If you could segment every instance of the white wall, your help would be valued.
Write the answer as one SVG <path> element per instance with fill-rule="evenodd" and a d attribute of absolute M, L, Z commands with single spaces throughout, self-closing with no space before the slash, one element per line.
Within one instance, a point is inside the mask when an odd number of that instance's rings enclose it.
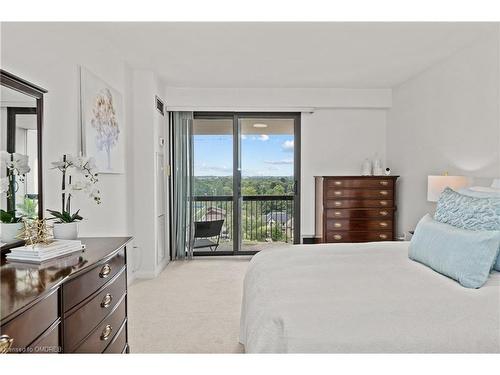
<path fill-rule="evenodd" d="M 302 114 L 301 141 L 301 186 L 302 190 L 301 201 L 301 235 L 314 235 L 314 214 L 315 204 L 314 176 L 331 175 L 360 175 L 363 162 L 366 157 L 371 160 L 377 155 L 385 166 L 386 134 L 386 109 L 322 109 L 310 114 Z"/>
<path fill-rule="evenodd" d="M 391 89 L 268 89 L 172 88 L 166 87 L 166 97 L 169 108 L 192 110 L 220 110 L 235 111 L 248 110 L 291 111 L 308 108 L 313 109 L 313 113 L 303 113 L 301 117 L 301 235 L 314 235 L 314 175 L 359 174 L 364 158 L 373 158 L 377 153 L 381 161 L 385 162 L 386 120 L 386 110 L 391 104 Z"/>
<path fill-rule="evenodd" d="M 488 181 L 492 178 L 500 175 L 499 112 L 499 33 L 494 33 L 461 50 L 393 90 L 393 105 L 388 114 L 387 145 L 387 156 L 388 164 L 396 174 L 400 174 L 398 203 L 399 235 L 414 228 L 418 220 L 427 212 L 433 211 L 435 205 L 426 201 L 427 175 L 434 174 L 442 174 L 445 170 L 450 173 L 475 177 L 479 181 Z"/>
<path fill-rule="evenodd" d="M 77 199 L 72 205 L 81 209 L 81 214 L 85 219 L 80 226 L 80 236 L 137 236 L 129 250 L 129 282 L 135 278 L 134 270 L 139 275 L 151 276 L 166 263 L 167 259 L 162 259 L 162 265 L 155 264 L 157 259 L 155 242 L 154 167 L 157 138 L 167 122 L 161 123 L 154 110 L 154 94 L 163 95 L 164 85 L 150 72 L 137 72 L 126 66 L 119 53 L 115 52 L 112 46 L 84 24 L 77 24 L 1 23 L 2 56 L 1 61 L 2 68 L 49 90 L 45 97 L 43 138 L 44 198 L 46 208 L 59 209 L 60 173 L 51 169 L 51 162 L 57 160 L 65 153 L 78 154 L 80 150 L 79 141 L 79 65 L 84 66 L 124 95 L 125 119 L 121 133 L 127 142 L 125 174 L 101 174 L 99 178 L 103 204 L 99 206 L 87 199 Z M 168 249 L 164 250 L 168 258 Z"/>
<path fill-rule="evenodd" d="M 62 24 L 32 24 L 2 23 L 1 27 L 2 57 L 2 68 L 47 89 L 49 93 L 45 94 L 43 141 L 44 195 L 45 208 L 60 209 L 60 172 L 51 169 L 51 162 L 57 160 L 65 153 L 76 154 L 80 151 L 79 142 L 79 75 L 78 66 L 83 65 L 124 95 L 125 88 L 125 65 L 108 45 L 98 39 L 76 31 L 71 32 Z M 126 158 L 126 174 L 104 174 L 99 177 L 103 203 L 99 206 L 87 199 L 77 199 L 72 206 L 81 208 L 81 214 L 86 220 L 81 223 L 80 232 L 82 236 L 119 236 L 131 234 L 131 229 L 126 221 L 129 211 L 127 187 L 128 159 Z M 122 134 L 126 139 L 128 131 L 126 118 Z"/>

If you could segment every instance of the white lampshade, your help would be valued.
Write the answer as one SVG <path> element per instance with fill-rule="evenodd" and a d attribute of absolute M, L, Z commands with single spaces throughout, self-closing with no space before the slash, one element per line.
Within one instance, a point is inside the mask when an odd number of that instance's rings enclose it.
<path fill-rule="evenodd" d="M 431 202 L 437 202 L 441 194 L 446 187 L 456 190 L 466 187 L 469 183 L 469 179 L 464 176 L 428 176 L 428 181 L 427 200 Z"/>

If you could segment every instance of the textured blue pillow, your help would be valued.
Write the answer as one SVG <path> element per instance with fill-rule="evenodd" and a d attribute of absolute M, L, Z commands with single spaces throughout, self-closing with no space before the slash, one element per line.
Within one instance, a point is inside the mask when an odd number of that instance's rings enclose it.
<path fill-rule="evenodd" d="M 466 288 L 479 288 L 486 282 L 499 251 L 500 245 L 500 231 L 472 231 L 454 227 L 450 225 L 437 222 L 430 215 L 426 215 L 419 221 L 409 247 L 409 255 L 410 259 L 417 261 L 440 273 L 456 280 Z"/>
<path fill-rule="evenodd" d="M 438 201 L 436 211 L 434 218 L 439 222 L 449 224 L 456 227 L 471 230 L 500 230 L 500 197 L 473 197 L 457 193 L 450 188 L 446 188 L 441 195 Z M 496 261 L 494 268 L 500 272 L 500 256 Z"/>

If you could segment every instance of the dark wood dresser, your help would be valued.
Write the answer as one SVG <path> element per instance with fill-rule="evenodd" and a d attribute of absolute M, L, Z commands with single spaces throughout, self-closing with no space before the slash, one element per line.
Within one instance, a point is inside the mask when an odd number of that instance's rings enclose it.
<path fill-rule="evenodd" d="M 395 241 L 396 184 L 397 176 L 320 176 L 315 178 L 316 199 L 315 210 L 315 237 L 324 243 L 343 242 Z"/>
<path fill-rule="evenodd" d="M 0 268 L 1 288 L 0 352 L 15 353 L 124 353 L 129 351 L 127 325 L 127 273 L 126 246 L 132 238 L 126 237 L 118 238 L 81 238 L 86 247 L 83 252 L 54 260 L 42 265 L 9 262 L 3 255 Z"/>

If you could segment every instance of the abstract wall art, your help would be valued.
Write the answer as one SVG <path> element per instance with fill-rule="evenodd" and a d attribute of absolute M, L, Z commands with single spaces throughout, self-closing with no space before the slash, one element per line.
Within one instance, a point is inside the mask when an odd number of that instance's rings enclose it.
<path fill-rule="evenodd" d="M 124 134 L 123 103 L 121 94 L 101 79 L 83 67 L 80 67 L 80 105 L 81 127 L 81 141 L 82 153 L 86 156 L 95 158 L 97 168 L 99 173 L 124 173 L 125 143 Z"/>

